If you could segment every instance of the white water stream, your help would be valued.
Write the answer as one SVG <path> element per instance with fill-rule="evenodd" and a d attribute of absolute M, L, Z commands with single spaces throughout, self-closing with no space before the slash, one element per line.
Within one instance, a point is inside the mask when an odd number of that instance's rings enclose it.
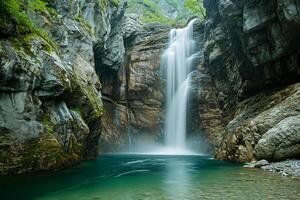
<path fill-rule="evenodd" d="M 173 153 L 178 153 L 180 154 L 186 152 L 186 124 L 187 106 L 187 102 L 189 86 L 190 82 L 188 74 L 190 73 L 194 50 L 195 43 L 193 39 L 193 25 L 196 20 L 196 18 L 189 23 L 187 27 L 180 29 L 172 29 L 170 32 L 170 38 L 169 45 L 168 49 L 164 53 L 163 58 L 163 62 L 166 68 L 167 80 L 167 115 L 165 131 L 165 135 L 166 147 L 172 149 Z"/>

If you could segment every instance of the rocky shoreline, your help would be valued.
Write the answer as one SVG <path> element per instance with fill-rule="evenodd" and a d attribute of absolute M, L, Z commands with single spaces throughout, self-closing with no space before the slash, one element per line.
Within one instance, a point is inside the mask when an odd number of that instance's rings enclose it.
<path fill-rule="evenodd" d="M 285 160 L 285 161 L 269 163 L 268 161 L 264 160 L 259 160 L 261 161 L 250 162 L 252 163 L 248 163 L 243 167 L 252 168 L 259 168 L 268 171 L 277 173 L 280 175 L 295 178 L 300 179 L 300 160 Z"/>

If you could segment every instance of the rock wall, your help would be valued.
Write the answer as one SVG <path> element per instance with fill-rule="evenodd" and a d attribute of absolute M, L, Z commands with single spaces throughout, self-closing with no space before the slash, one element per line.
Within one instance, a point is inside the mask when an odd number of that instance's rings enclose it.
<path fill-rule="evenodd" d="M 164 138 L 164 125 L 166 113 L 165 106 L 166 76 L 161 59 L 164 50 L 168 45 L 170 26 L 163 25 L 156 23 L 151 23 L 143 24 L 140 20 L 138 15 L 134 14 L 126 14 L 123 26 L 123 38 L 125 49 L 125 53 L 124 64 L 116 70 L 112 68 L 105 67 L 107 82 L 103 82 L 103 95 L 105 111 L 103 119 L 104 133 L 101 137 L 102 146 L 104 151 L 128 150 L 131 145 L 131 150 L 136 150 L 140 145 L 159 142 L 163 144 Z M 203 53 L 204 25 L 199 21 L 194 24 L 194 36 L 197 46 L 193 67 L 195 74 L 202 73 L 196 68 L 203 59 Z M 199 119 L 189 115 L 189 120 L 190 134 L 187 136 L 192 138 L 198 135 L 199 125 Z M 201 106 L 195 105 L 199 102 L 197 94 L 195 98 L 191 98 L 190 102 L 196 103 L 190 109 L 199 110 Z M 196 79 L 194 85 L 195 92 L 198 92 L 200 82 Z M 206 106 L 203 101 L 202 106 Z"/>
<path fill-rule="evenodd" d="M 0 152 L 0 174 L 12 174 L 29 173 L 59 169 L 74 165 L 84 159 L 93 158 L 98 154 L 98 143 L 101 132 L 101 119 L 103 112 L 103 108 L 100 89 L 101 85 L 95 70 L 95 60 L 100 46 L 110 59 L 110 49 L 116 47 L 110 41 L 114 35 L 111 26 L 118 18 L 122 17 L 123 5 L 117 6 L 113 1 L 83 0 L 75 0 L 71 2 L 66 0 L 44 1 L 40 0 L 28 1 L 20 1 L 16 0 L 8 3 L 16 3 L 17 9 L 23 9 L 22 19 L 16 20 L 20 17 L 19 10 L 13 14 L 4 2 L 1 3 L 0 26 Z"/>
<path fill-rule="evenodd" d="M 298 127 L 300 123 L 299 118 L 299 92 L 300 68 L 300 40 L 299 36 L 300 26 L 300 2 L 287 0 L 248 1 L 222 0 L 206 0 L 204 4 L 207 10 L 207 17 L 205 23 L 205 38 L 203 67 L 212 78 L 216 91 L 218 111 L 203 111 L 200 115 L 211 115 L 217 112 L 221 120 L 217 127 L 214 137 L 215 145 L 215 154 L 217 158 L 244 161 L 249 161 L 257 159 L 279 160 L 299 157 L 299 132 Z M 208 124 L 208 129 L 216 127 L 213 119 Z"/>
<path fill-rule="evenodd" d="M 16 174 L 59 169 L 71 166 L 85 159 L 94 158 L 100 152 L 121 150 L 133 143 L 138 143 L 142 140 L 162 140 L 165 105 L 163 70 L 160 66 L 162 52 L 167 46 L 170 27 L 158 24 L 141 24 L 138 15 L 128 14 L 124 19 L 126 3 L 117 5 L 116 1 L 92 0 L 76 0 L 71 3 L 66 0 L 34 0 L 30 1 L 10 0 L 19 3 L 17 7 L 22 14 L 17 14 L 6 8 L 5 2 L 0 3 L 0 161 L 0 174 Z M 195 23 L 194 37 L 197 43 L 198 52 L 192 75 L 192 85 L 190 99 L 191 114 L 188 118 L 189 136 L 196 134 L 204 137 L 217 158 L 244 161 L 249 161 L 257 159 L 282 160 L 300 156 L 299 146 L 300 58 L 300 5 L 298 1 L 286 0 L 266 1 L 206 0 L 207 17 L 204 23 Z"/>
<path fill-rule="evenodd" d="M 108 80 L 103 83 L 104 106 L 110 110 L 109 113 L 105 111 L 103 119 L 104 123 L 104 137 L 100 140 L 104 145 L 102 151 L 107 151 L 126 150 L 130 144 L 137 144 L 144 140 L 156 141 L 162 136 L 162 121 L 164 110 L 163 106 L 164 98 L 164 92 L 163 81 L 161 76 L 160 63 L 163 50 L 167 45 L 169 31 L 170 27 L 157 24 L 142 24 L 136 14 L 128 14 L 124 20 L 123 29 L 123 37 L 124 45 L 126 50 L 124 56 L 124 63 L 120 67 L 115 69 L 106 67 L 107 75 L 105 75 Z"/>

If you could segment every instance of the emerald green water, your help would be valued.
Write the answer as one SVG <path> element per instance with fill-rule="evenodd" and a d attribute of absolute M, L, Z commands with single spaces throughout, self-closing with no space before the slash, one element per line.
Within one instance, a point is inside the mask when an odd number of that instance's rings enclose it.
<path fill-rule="evenodd" d="M 104 155 L 93 161 L 89 161 L 84 163 L 80 166 L 61 172 L 46 175 L 14 177 L 4 177 L 0 178 L 0 200 L 20 199 L 24 200 L 28 199 L 49 200 L 145 200 L 179 200 L 220 199 L 300 199 L 300 181 L 255 169 L 247 169 L 238 164 L 227 162 L 213 160 L 205 156 L 166 156 L 144 155 Z"/>

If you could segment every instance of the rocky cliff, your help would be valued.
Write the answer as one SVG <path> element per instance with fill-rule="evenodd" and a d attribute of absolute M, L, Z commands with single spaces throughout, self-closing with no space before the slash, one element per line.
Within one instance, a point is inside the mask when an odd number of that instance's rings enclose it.
<path fill-rule="evenodd" d="M 300 123 L 299 118 L 300 111 L 299 106 L 300 101 L 299 96 L 300 64 L 299 32 L 300 28 L 300 2 L 287 0 L 247 1 L 221 0 L 206 0 L 204 4 L 207 10 L 207 17 L 205 23 L 205 31 L 204 58 L 203 67 L 211 77 L 215 88 L 216 96 L 211 102 L 216 105 L 214 110 L 205 110 L 199 113 L 200 116 L 213 115 L 217 113 L 222 118 L 210 121 L 204 130 L 212 137 L 216 147 L 215 152 L 217 158 L 244 161 L 249 161 L 257 159 L 265 159 L 273 161 L 299 157 L 300 153 L 299 127 Z M 199 121 L 202 126 L 206 121 Z"/>
<path fill-rule="evenodd" d="M 164 89 L 160 67 L 161 57 L 163 50 L 167 45 L 168 39 L 168 35 L 170 27 L 162 25 L 156 23 L 144 24 L 140 21 L 138 16 L 134 14 L 128 14 L 124 20 L 123 29 L 123 38 L 125 49 L 124 64 L 118 68 L 113 68 L 109 67 L 103 68 L 103 80 L 108 80 L 103 82 L 103 91 L 102 89 L 105 110 L 103 119 L 104 133 L 101 142 L 103 147 L 102 151 L 114 151 L 126 148 L 132 143 L 137 144 L 144 140 L 156 141 L 162 136 L 162 118 L 164 117 L 163 110 L 164 94 L 163 96 Z"/>
<path fill-rule="evenodd" d="M 77 0 L 73 1 L 59 0 L 52 1 L 44 0 L 25 1 L 21 0 L 11 0 L 0 3 L 0 127 L 0 174 L 15 174 L 57 169 L 71 166 L 84 159 L 93 158 L 98 154 L 98 143 L 101 132 L 101 119 L 103 112 L 103 108 L 100 91 L 101 85 L 95 70 L 99 53 L 104 53 L 107 58 L 119 59 L 112 51 L 116 44 L 110 41 L 117 41 L 117 35 L 112 27 L 114 23 L 121 20 L 124 12 L 123 5 L 118 5 L 117 1 L 89 0 Z M 105 64 L 110 65 L 109 59 Z"/>
<path fill-rule="evenodd" d="M 10 0 L 0 3 L 0 159 L 0 174 L 29 173 L 59 169 L 71 166 L 85 159 L 94 158 L 99 152 L 108 152 L 120 150 L 144 140 L 153 141 L 162 140 L 165 108 L 165 82 L 161 65 L 161 56 L 168 43 L 170 26 L 154 23 L 143 24 L 136 14 L 125 14 L 126 4 L 115 0 L 76 0 L 72 2 L 64 0 Z M 194 38 L 197 43 L 198 52 L 191 75 L 192 80 L 188 121 L 189 137 L 200 135 L 217 158 L 244 161 L 263 159 L 274 161 L 300 157 L 300 106 L 300 38 L 300 2 L 289 0 L 264 1 L 206 0 L 204 4 L 207 10 L 206 21 L 194 25 Z M 171 16 L 173 10 L 166 9 Z"/>

